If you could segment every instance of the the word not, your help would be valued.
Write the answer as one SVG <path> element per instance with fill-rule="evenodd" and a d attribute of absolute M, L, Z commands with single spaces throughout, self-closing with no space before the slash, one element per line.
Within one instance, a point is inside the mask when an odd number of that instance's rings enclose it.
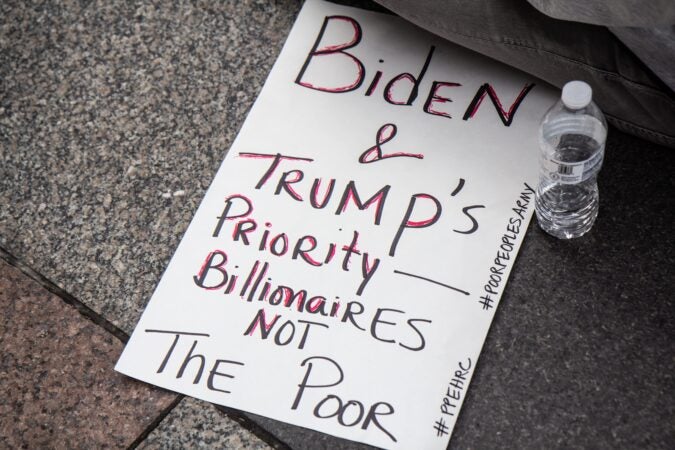
<path fill-rule="evenodd" d="M 253 336 L 258 328 L 260 331 L 260 336 L 262 340 L 266 340 L 274 331 L 273 342 L 279 346 L 286 346 L 293 342 L 298 342 L 297 349 L 303 349 L 309 336 L 310 328 L 314 326 L 329 329 L 328 325 L 322 323 L 299 319 L 296 321 L 289 319 L 281 321 L 282 315 L 277 313 L 272 320 L 266 320 L 265 311 L 262 307 L 256 314 L 253 320 L 243 334 L 246 336 Z M 304 329 L 301 335 L 296 334 L 296 329 L 301 327 L 304 324 Z M 299 335 L 298 339 L 295 338 Z"/>
<path fill-rule="evenodd" d="M 364 318 L 365 307 L 359 301 L 349 301 L 340 316 L 339 322 L 347 324 L 362 332 L 367 333 L 372 339 L 386 344 L 397 345 L 409 351 L 418 352 L 423 350 L 426 346 L 426 340 L 422 331 L 422 324 L 429 324 L 433 322 L 428 319 L 409 317 L 405 311 L 389 308 L 377 308 L 372 315 Z M 285 346 L 297 341 L 299 350 L 304 348 L 313 327 L 329 328 L 327 324 L 304 320 L 297 320 L 297 323 L 289 319 L 283 320 L 281 314 L 275 314 L 273 318 L 266 314 L 265 308 L 261 308 L 243 333 L 247 336 L 254 336 L 258 329 L 261 340 L 265 340 L 273 334 L 273 341 L 276 345 Z M 338 308 L 334 308 L 330 317 L 336 317 Z M 303 329 L 302 334 L 296 333 L 296 329 Z"/>

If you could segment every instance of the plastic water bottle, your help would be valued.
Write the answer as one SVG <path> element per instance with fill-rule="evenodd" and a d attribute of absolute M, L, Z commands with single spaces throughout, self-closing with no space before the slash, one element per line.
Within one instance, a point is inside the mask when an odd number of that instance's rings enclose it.
<path fill-rule="evenodd" d="M 548 233 L 558 238 L 565 239 L 579 237 L 591 229 L 598 214 L 599 200 L 597 177 L 603 161 L 607 127 L 605 119 L 601 111 L 592 101 L 592 89 L 587 83 L 580 81 L 570 81 L 563 87 L 561 99 L 547 112 L 542 120 L 539 131 L 540 157 L 540 177 L 536 193 L 535 210 L 540 227 Z"/>

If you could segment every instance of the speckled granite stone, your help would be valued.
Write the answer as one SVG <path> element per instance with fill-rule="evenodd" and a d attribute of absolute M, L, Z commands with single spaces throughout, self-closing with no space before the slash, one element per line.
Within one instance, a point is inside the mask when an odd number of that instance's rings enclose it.
<path fill-rule="evenodd" d="M 76 309 L 50 293 L 15 268 L 0 260 L 0 428 L 0 448 L 124 448 L 133 442 L 177 396 L 112 372 L 112 368 L 123 346 L 121 342 L 97 325 L 80 315 Z"/>
<path fill-rule="evenodd" d="M 85 3 L 2 1 L 0 12 L 0 244 L 124 330 L 130 333 L 267 75 L 298 12 L 301 3 L 291 0 L 276 1 L 256 0 L 222 2 L 100 1 Z"/>
<path fill-rule="evenodd" d="M 186 397 L 157 427 L 137 449 L 141 450 L 162 449 L 182 449 L 205 448 L 267 450 L 272 448 L 254 435 L 242 428 L 235 422 L 214 408 L 211 404 L 195 399 Z"/>
<path fill-rule="evenodd" d="M 322 450 L 370 450 L 378 448 L 369 445 L 346 440 L 306 428 L 291 426 L 282 422 L 253 414 L 246 415 L 279 439 L 293 449 Z"/>
<path fill-rule="evenodd" d="M 0 2 L 0 245 L 126 330 L 130 332 L 268 72 L 300 6 L 298 1 L 209 3 L 119 1 L 63 4 L 19 2 Z M 670 448 L 675 440 L 675 360 L 675 325 L 673 212 L 674 192 L 671 176 L 675 153 L 611 130 L 605 165 L 600 177 L 601 213 L 595 228 L 579 241 L 563 242 L 550 238 L 533 225 L 529 231 L 486 342 L 452 440 L 450 448 Z M 291 447 L 299 449 L 359 448 L 352 444 L 268 419 L 253 418 Z M 175 429 L 160 428 L 155 437 L 158 446 L 190 436 L 177 419 Z M 208 415 L 203 430 L 220 427 L 220 415 Z M 204 440 L 195 432 L 195 442 Z"/>

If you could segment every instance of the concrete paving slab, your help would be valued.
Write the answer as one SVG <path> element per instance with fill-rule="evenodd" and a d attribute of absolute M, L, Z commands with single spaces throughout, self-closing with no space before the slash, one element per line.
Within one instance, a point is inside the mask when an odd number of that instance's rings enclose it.
<path fill-rule="evenodd" d="M 135 441 L 166 409 L 171 407 L 177 396 L 114 372 L 112 368 L 123 347 L 122 342 L 15 268 L 0 259 L 0 387 L 3 393 L 0 397 L 0 448 L 125 448 Z"/>
<path fill-rule="evenodd" d="M 212 405 L 197 399 L 185 397 L 177 407 L 173 409 L 139 446 L 138 450 L 203 448 L 269 450 L 273 448 L 218 410 Z"/>

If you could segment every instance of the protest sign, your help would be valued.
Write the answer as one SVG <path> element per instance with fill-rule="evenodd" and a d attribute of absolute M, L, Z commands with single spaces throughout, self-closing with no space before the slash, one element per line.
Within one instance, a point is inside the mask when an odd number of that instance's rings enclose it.
<path fill-rule="evenodd" d="M 495 311 L 533 211 L 537 166 L 536 128 L 540 117 L 555 98 L 553 91 L 524 74 L 443 41 L 395 17 L 314 0 L 306 2 L 275 65 L 166 270 L 115 369 L 124 374 L 181 393 L 346 438 L 386 448 L 446 448 Z"/>

